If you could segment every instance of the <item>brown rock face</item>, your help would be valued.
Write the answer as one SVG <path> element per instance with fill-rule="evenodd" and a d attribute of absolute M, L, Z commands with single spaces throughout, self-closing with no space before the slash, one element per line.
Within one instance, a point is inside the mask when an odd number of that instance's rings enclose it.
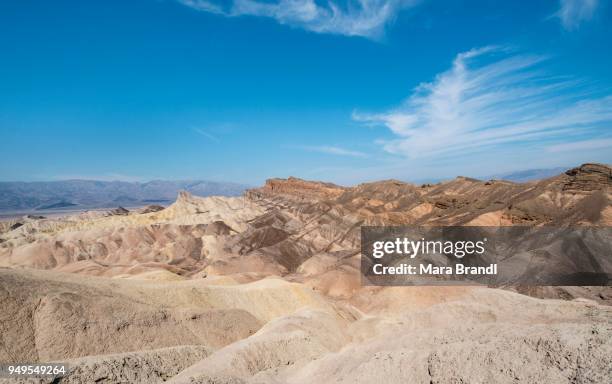
<path fill-rule="evenodd" d="M 336 198 L 344 192 L 345 188 L 331 183 L 316 182 L 299 179 L 299 178 L 290 177 L 287 179 L 269 179 L 262 188 L 252 189 L 246 192 L 247 197 L 254 199 L 261 198 L 270 195 L 285 195 L 293 198 L 305 200 L 314 199 L 325 199 Z"/>
<path fill-rule="evenodd" d="M 581 165 L 580 167 L 571 169 L 565 172 L 569 179 L 564 186 L 563 189 L 567 191 L 591 191 L 598 190 L 612 186 L 612 168 L 606 165 L 590 163 Z"/>
<path fill-rule="evenodd" d="M 553 224 L 606 224 L 607 216 L 603 214 L 610 205 L 609 193 L 612 182 L 612 168 L 599 164 L 584 164 L 559 176 L 531 183 L 516 183 L 500 180 L 485 182 L 461 176 L 443 183 L 418 187 L 411 184 L 395 180 L 366 183 L 348 188 L 291 178 L 286 180 L 277 179 L 269 180 L 263 188 L 251 190 L 247 197 L 269 202 L 271 206 L 288 208 L 299 211 L 303 216 L 319 215 L 327 211 L 350 217 L 349 222 L 360 221 L 365 224 L 376 225 L 457 225 L 486 223 L 530 225 Z M 336 222 L 335 227 L 340 228 L 347 226 Z M 300 206 L 296 205 L 296 201 L 302 202 Z"/>

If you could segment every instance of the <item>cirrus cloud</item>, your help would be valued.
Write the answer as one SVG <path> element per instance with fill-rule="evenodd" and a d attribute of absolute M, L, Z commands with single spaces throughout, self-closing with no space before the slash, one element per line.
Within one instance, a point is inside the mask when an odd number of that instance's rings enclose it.
<path fill-rule="evenodd" d="M 555 16 L 559 18 L 563 27 L 567 30 L 577 30 L 580 24 L 593 18 L 595 11 L 598 6 L 598 0 L 560 0 L 560 7 Z"/>
<path fill-rule="evenodd" d="M 312 152 L 324 153 L 325 154 L 344 156 L 365 158 L 369 156 L 362 152 L 351 150 L 337 146 L 332 146 L 324 145 L 322 146 L 304 146 L 300 147 L 301 149 Z"/>
<path fill-rule="evenodd" d="M 458 157 L 502 147 L 505 149 L 527 145 L 537 148 L 584 140 L 607 140 L 612 134 L 612 96 L 608 93 L 592 89 L 585 82 L 578 79 L 548 75 L 542 66 L 550 59 L 543 56 L 519 54 L 503 47 L 484 47 L 461 53 L 456 56 L 450 69 L 440 74 L 431 82 L 420 84 L 400 106 L 386 111 L 375 113 L 353 112 L 353 119 L 369 125 L 387 126 L 394 138 L 378 141 L 387 152 L 413 158 L 423 158 Z"/>
<path fill-rule="evenodd" d="M 214 0 L 178 0 L 178 2 L 197 10 L 222 15 L 227 17 L 250 16 L 255 16 L 271 18 L 281 24 L 305 29 L 313 32 L 372 38 L 380 37 L 383 33 L 386 25 L 391 22 L 401 10 L 415 6 L 419 0 L 349 0 L 341 4 L 339 1 L 329 1 L 325 4 L 318 3 L 314 0 L 276 0 L 271 2 L 256 0 L 233 0 L 224 6 Z"/>

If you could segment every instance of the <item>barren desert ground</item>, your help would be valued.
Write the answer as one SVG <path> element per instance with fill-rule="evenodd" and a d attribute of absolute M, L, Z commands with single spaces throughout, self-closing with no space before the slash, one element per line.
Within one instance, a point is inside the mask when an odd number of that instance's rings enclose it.
<path fill-rule="evenodd" d="M 171 206 L 128 210 L 94 211 L 53 218 L 27 217 L 0 221 L 0 362 L 68 362 L 72 373 L 53 383 L 278 383 L 610 383 L 612 371 L 612 287 L 507 287 L 503 289 L 480 287 L 379 287 L 362 285 L 360 270 L 360 227 L 364 225 L 483 225 L 491 226 L 542 225 L 612 226 L 612 168 L 599 164 L 585 164 L 554 177 L 524 184 L 499 180 L 483 181 L 462 177 L 432 185 L 416 185 L 389 180 L 346 187 L 297 179 L 273 179 L 239 197 L 198 197 L 182 192 Z"/>

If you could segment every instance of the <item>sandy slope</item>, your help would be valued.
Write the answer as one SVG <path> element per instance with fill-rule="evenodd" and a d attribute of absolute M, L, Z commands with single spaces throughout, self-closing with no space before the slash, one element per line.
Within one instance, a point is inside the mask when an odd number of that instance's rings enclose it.
<path fill-rule="evenodd" d="M 584 302 L 546 302 L 499 290 L 477 289 L 457 300 L 430 306 L 420 310 L 412 310 L 409 306 L 394 316 L 365 316 L 355 320 L 348 326 L 334 326 L 323 313 L 303 312 L 275 321 L 247 339 L 222 349 L 182 372 L 170 381 L 174 383 L 224 383 L 237 382 L 260 383 L 330 383 L 343 382 L 360 383 L 383 382 L 395 383 L 498 382 L 603 382 L 612 368 L 612 326 L 610 322 L 612 309 Z"/>
<path fill-rule="evenodd" d="M 76 275 L 42 271 L 15 271 L 0 268 L 0 298 L 4 309 L 0 315 L 4 348 L 0 350 L 0 361 L 46 361 L 90 355 L 122 352 L 194 344 L 217 348 L 252 334 L 270 319 L 290 313 L 301 307 L 324 308 L 330 310 L 331 306 L 321 297 L 305 287 L 278 279 L 267 279 L 244 285 L 208 285 L 198 280 L 164 283 L 134 280 L 115 280 L 100 278 L 86 278 Z"/>
<path fill-rule="evenodd" d="M 69 361 L 78 368 L 70 382 L 117 382 L 122 379 L 139 382 L 159 382 L 172 377 L 171 382 L 234 383 L 372 382 L 375 378 L 393 383 L 414 382 L 546 382 L 596 382 L 612 369 L 612 308 L 587 301 L 540 300 L 506 291 L 482 288 L 460 289 L 455 288 L 425 289 L 382 288 L 372 294 L 369 308 L 359 309 L 347 303 L 332 302 L 303 285 L 272 278 L 239 285 L 208 285 L 198 280 L 171 282 L 94 278 L 44 271 L 16 271 L 4 269 L 0 271 L 0 301 L 5 309 L 0 320 L 4 348 L 0 350 L 0 361 Z"/>

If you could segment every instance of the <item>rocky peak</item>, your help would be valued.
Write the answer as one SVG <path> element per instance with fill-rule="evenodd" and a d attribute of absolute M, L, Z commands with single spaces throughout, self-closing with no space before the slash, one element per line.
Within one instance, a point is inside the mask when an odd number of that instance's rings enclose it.
<path fill-rule="evenodd" d="M 293 177 L 285 179 L 276 178 L 274 179 L 268 179 L 263 187 L 255 189 L 248 190 L 246 194 L 248 198 L 259 198 L 269 196 L 281 195 L 285 197 L 289 197 L 301 199 L 332 199 L 337 197 L 344 192 L 346 188 L 330 183 L 309 181 Z"/>
<path fill-rule="evenodd" d="M 568 191 L 589 191 L 600 190 L 612 186 L 612 168 L 608 165 L 593 163 L 587 163 L 564 172 L 568 179 L 563 186 L 563 190 Z"/>

